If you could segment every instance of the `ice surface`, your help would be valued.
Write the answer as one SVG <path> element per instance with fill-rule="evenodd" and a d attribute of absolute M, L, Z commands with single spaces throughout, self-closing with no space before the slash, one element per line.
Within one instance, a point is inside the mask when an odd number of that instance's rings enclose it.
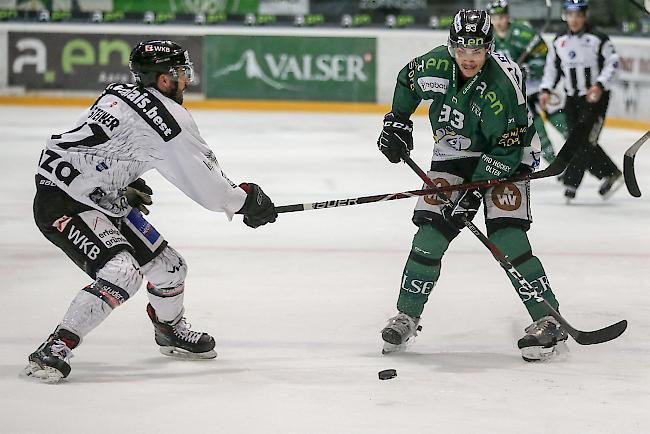
<path fill-rule="evenodd" d="M 32 221 L 33 173 L 46 136 L 67 130 L 79 109 L 0 107 L 2 157 L 0 267 L 4 282 L 0 291 L 0 431 L 4 433 L 156 433 L 181 432 L 262 433 L 650 433 L 650 277 L 650 149 L 641 149 L 637 157 L 638 181 L 644 196 L 634 200 L 623 188 L 605 203 L 597 196 L 597 180 L 588 176 L 573 205 L 565 206 L 560 185 L 553 178 L 533 182 L 534 225 L 529 235 L 560 301 L 563 314 L 578 329 L 596 329 L 625 318 L 631 323 L 624 336 L 610 343 L 582 348 L 572 341 L 569 359 L 540 365 L 523 363 L 515 344 L 530 320 L 499 266 L 472 234 L 464 233 L 453 243 L 444 259 L 442 275 L 422 317 L 423 330 L 408 354 L 382 357 L 379 331 L 394 312 L 400 277 L 415 229 L 410 220 L 414 199 L 344 208 L 283 214 L 276 224 L 254 230 L 197 206 L 154 172 L 145 177 L 156 193 L 150 221 L 184 255 L 190 267 L 186 295 L 187 316 L 197 329 L 209 331 L 217 338 L 218 359 L 200 362 L 179 361 L 159 355 L 145 310 L 146 294 L 138 294 L 85 339 L 72 360 L 72 374 L 65 383 L 50 387 L 19 376 L 28 354 L 54 329 L 74 295 L 90 280 L 40 234 Z M 382 116 L 372 115 L 194 111 L 195 120 L 231 180 L 258 182 L 278 205 L 418 189 L 422 182 L 404 165 L 390 165 L 375 147 Z M 600 142 L 621 166 L 623 152 L 643 132 L 606 129 Z M 425 117 L 416 117 L 414 160 L 426 167 L 432 148 L 431 132 Z M 396 368 L 399 376 L 389 381 L 378 381 L 378 370 Z"/>

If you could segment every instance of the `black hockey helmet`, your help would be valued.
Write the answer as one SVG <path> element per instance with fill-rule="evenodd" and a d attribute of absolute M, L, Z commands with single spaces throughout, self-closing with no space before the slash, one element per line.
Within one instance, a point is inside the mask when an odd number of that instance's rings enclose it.
<path fill-rule="evenodd" d="M 565 0 L 563 4 L 563 9 L 566 11 L 587 11 L 588 7 L 588 0 Z"/>
<path fill-rule="evenodd" d="M 148 40 L 137 44 L 130 54 L 129 68 L 134 76 L 137 84 L 144 86 L 155 86 L 157 79 L 160 74 L 169 74 L 177 81 L 182 73 L 190 81 L 192 81 L 193 75 L 193 65 L 189 58 L 189 53 L 178 44 L 169 40 Z"/>
<path fill-rule="evenodd" d="M 465 48 L 486 48 L 488 53 L 492 51 L 494 42 L 493 30 L 490 17 L 486 11 L 480 10 L 467 10 L 463 9 L 456 14 L 451 25 L 448 41 L 448 48 L 451 55 L 454 56 L 453 50 L 460 47 Z"/>
<path fill-rule="evenodd" d="M 507 0 L 495 0 L 497 1 L 492 1 L 487 4 L 486 9 L 490 15 L 509 14 L 509 5 Z"/>

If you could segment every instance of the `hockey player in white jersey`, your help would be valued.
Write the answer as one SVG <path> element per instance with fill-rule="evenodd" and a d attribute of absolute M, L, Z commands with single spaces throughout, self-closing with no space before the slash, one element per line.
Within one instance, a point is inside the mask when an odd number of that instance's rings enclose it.
<path fill-rule="evenodd" d="M 135 84 L 111 83 L 89 109 L 85 110 L 69 131 L 52 135 L 42 153 L 38 164 L 34 205 L 35 221 L 41 232 L 94 280 L 77 294 L 60 323 L 44 343 L 29 356 L 25 374 L 51 383 L 68 376 L 71 368 L 68 362 L 72 350 L 117 307 L 133 296 L 147 278 L 147 312 L 154 326 L 155 340 L 163 354 L 187 358 L 215 358 L 215 341 L 209 334 L 192 330 L 184 315 L 184 282 L 187 270 L 186 262 L 142 216 L 151 201 L 152 191 L 139 176 L 154 168 L 190 198 L 208 209 L 225 213 L 230 220 L 234 214 L 243 214 L 245 224 L 253 228 L 276 221 L 277 215 L 273 203 L 258 185 L 251 183 L 235 184 L 227 178 L 191 116 L 182 106 L 183 94 L 193 77 L 193 68 L 187 51 L 172 41 L 151 40 L 138 44 L 130 55 L 130 68 L 136 80 Z"/>

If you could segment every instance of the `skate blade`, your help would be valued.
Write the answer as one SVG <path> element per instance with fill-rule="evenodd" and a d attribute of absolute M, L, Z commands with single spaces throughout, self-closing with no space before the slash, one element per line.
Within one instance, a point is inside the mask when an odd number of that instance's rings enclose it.
<path fill-rule="evenodd" d="M 400 344 L 392 344 L 383 340 L 384 345 L 382 349 L 382 354 L 385 355 L 393 353 L 400 353 L 406 351 L 412 344 L 414 340 L 414 336 L 410 337 L 412 338 L 407 339 L 404 343 Z"/>
<path fill-rule="evenodd" d="M 190 352 L 181 348 L 170 346 L 160 346 L 159 351 L 164 355 L 180 359 L 187 360 L 202 360 L 213 359 L 217 357 L 216 351 L 212 350 L 206 352 L 200 353 L 196 353 Z"/>
<path fill-rule="evenodd" d="M 24 372 L 27 376 L 41 381 L 50 384 L 54 384 L 60 382 L 64 377 L 62 373 L 56 369 L 52 367 L 46 366 L 43 367 L 34 362 L 29 362 L 29 365 L 24 368 Z"/>
<path fill-rule="evenodd" d="M 569 349 L 565 341 L 561 341 L 553 347 L 547 348 L 540 346 L 536 346 L 526 347 L 521 349 L 523 359 L 528 362 L 546 362 L 564 360 L 568 357 Z"/>
<path fill-rule="evenodd" d="M 406 349 L 406 344 L 395 345 L 387 342 L 384 342 L 384 346 L 382 350 L 382 354 L 385 355 L 389 354 L 394 353 L 404 352 Z"/>

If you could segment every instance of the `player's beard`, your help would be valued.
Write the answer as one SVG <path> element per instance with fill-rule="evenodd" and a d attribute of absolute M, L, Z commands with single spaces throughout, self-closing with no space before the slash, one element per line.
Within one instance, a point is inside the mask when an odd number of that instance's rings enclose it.
<path fill-rule="evenodd" d="M 184 91 L 179 89 L 178 82 L 176 81 L 172 81 L 172 85 L 168 92 L 163 92 L 164 95 L 175 101 L 180 105 L 184 104 L 183 103 Z"/>

